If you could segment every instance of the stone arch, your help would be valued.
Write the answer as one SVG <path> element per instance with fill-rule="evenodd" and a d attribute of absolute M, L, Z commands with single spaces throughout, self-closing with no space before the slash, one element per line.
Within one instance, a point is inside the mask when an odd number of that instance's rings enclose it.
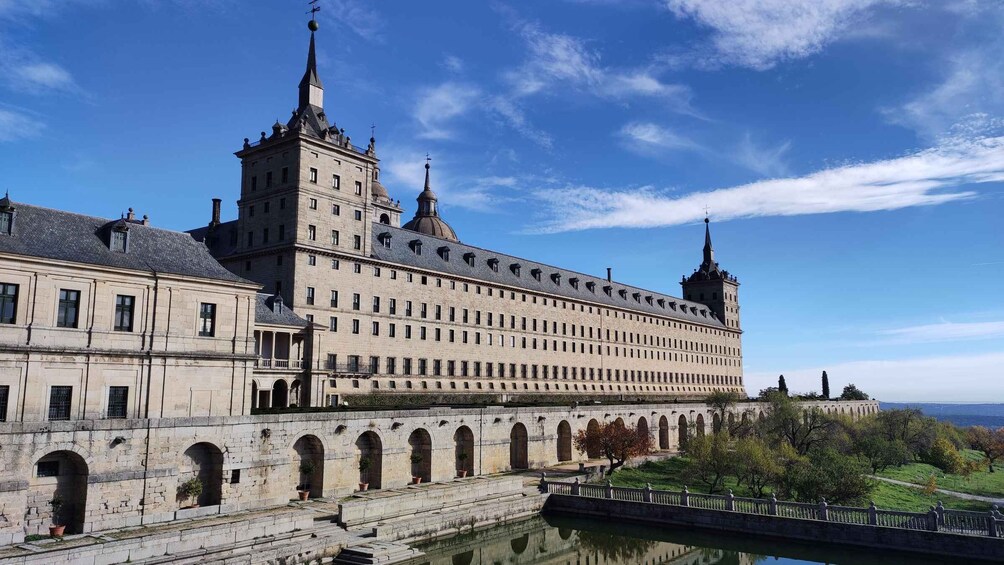
<path fill-rule="evenodd" d="M 288 387 L 284 379 L 276 379 L 272 387 L 272 408 L 285 408 L 288 404 Z"/>
<path fill-rule="evenodd" d="M 614 421 L 613 423 L 620 426 L 624 427 L 625 425 L 623 418 L 619 417 L 617 417 Z"/>
<path fill-rule="evenodd" d="M 373 431 L 366 431 L 359 436 L 355 443 L 357 450 L 357 467 L 359 471 L 359 484 L 368 484 L 368 488 L 375 489 L 381 488 L 382 478 L 382 442 L 379 436 Z"/>
<path fill-rule="evenodd" d="M 512 428 L 510 435 L 510 466 L 512 470 L 521 469 L 526 469 L 529 467 L 528 460 L 528 436 L 526 427 L 521 423 L 517 422 Z"/>
<path fill-rule="evenodd" d="M 382 213 L 379 219 L 379 223 L 386 225 L 390 225 L 390 219 L 388 214 L 384 213 Z"/>
<path fill-rule="evenodd" d="M 572 537 L 573 530 L 570 528 L 565 528 L 563 527 L 558 529 L 559 538 L 563 540 L 567 540 Z"/>
<path fill-rule="evenodd" d="M 678 443 L 679 449 L 685 449 L 687 445 L 688 439 L 688 424 L 687 419 L 685 414 L 681 414 L 678 420 Z"/>
<path fill-rule="evenodd" d="M 636 430 L 639 436 L 649 436 L 651 434 L 647 419 L 643 416 L 638 419 Z"/>
<path fill-rule="evenodd" d="M 418 428 L 411 433 L 408 439 L 408 443 L 410 447 L 411 469 L 411 476 L 421 482 L 427 482 L 431 481 L 432 458 L 432 440 L 428 431 L 423 428 Z"/>
<path fill-rule="evenodd" d="M 720 433 L 722 426 L 722 420 L 719 414 L 715 413 L 712 418 L 712 433 Z"/>
<path fill-rule="evenodd" d="M 563 420 L 558 424 L 557 431 L 557 459 L 559 462 L 572 460 L 572 437 L 570 425 L 567 421 Z"/>
<path fill-rule="evenodd" d="M 473 475 L 474 436 L 470 428 L 466 426 L 461 426 L 456 431 L 454 435 L 455 451 L 455 463 L 458 474 L 462 474 Z"/>
<path fill-rule="evenodd" d="M 297 490 L 308 491 L 311 498 L 324 496 L 324 448 L 319 438 L 311 434 L 307 434 L 296 440 L 292 447 L 291 470 Z"/>
<path fill-rule="evenodd" d="M 735 428 L 735 415 L 733 412 L 729 412 L 727 416 L 728 425 L 728 429 L 730 433 L 731 434 Z"/>
<path fill-rule="evenodd" d="M 695 432 L 697 437 L 703 437 L 705 434 L 705 422 L 703 414 L 699 414 L 696 419 Z"/>
<path fill-rule="evenodd" d="M 214 444 L 207 442 L 199 442 L 185 450 L 183 460 L 179 469 L 180 484 L 192 478 L 198 478 L 202 484 L 203 490 L 196 503 L 201 506 L 221 505 L 222 491 L 222 475 L 224 459 L 222 451 Z"/>
<path fill-rule="evenodd" d="M 526 551 L 528 547 L 529 543 L 529 534 L 527 533 L 519 537 L 512 539 L 510 543 L 510 547 L 514 554 L 519 555 Z"/>
<path fill-rule="evenodd" d="M 662 450 L 666 450 L 670 449 L 670 443 L 669 439 L 670 435 L 669 424 L 668 420 L 666 416 L 661 416 L 659 422 L 659 448 Z"/>
<path fill-rule="evenodd" d="M 85 526 L 89 466 L 80 454 L 67 450 L 57 450 L 40 457 L 36 462 L 29 482 L 28 497 L 28 506 L 24 524 L 35 527 L 37 533 L 45 532 L 50 524 L 64 525 L 66 534 L 83 534 Z M 48 502 L 57 497 L 64 503 L 55 516 Z"/>
<path fill-rule="evenodd" d="M 289 394 L 289 405 L 298 407 L 303 405 L 301 399 L 302 389 L 303 391 L 302 382 L 298 379 L 294 379 L 290 385 Z"/>
<path fill-rule="evenodd" d="M 759 414 L 758 419 L 760 423 L 761 423 L 765 422 L 766 418 L 766 417 L 763 411 L 760 411 Z"/>
<path fill-rule="evenodd" d="M 602 457 L 596 445 L 597 442 L 588 442 L 586 456 L 590 459 L 596 459 Z M 600 425 L 596 419 L 591 419 L 587 425 L 587 434 L 592 436 L 599 433 Z"/>
<path fill-rule="evenodd" d="M 474 555 L 474 550 L 468 550 L 468 551 L 456 554 L 451 557 L 451 565 L 470 565 L 473 563 Z"/>

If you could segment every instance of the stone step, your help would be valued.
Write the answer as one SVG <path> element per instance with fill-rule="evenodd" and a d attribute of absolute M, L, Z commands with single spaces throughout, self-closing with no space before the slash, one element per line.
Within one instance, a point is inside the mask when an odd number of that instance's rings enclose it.
<path fill-rule="evenodd" d="M 422 555 L 422 552 L 403 544 L 383 541 L 375 541 L 364 544 L 346 548 L 332 562 L 337 565 L 368 565 L 396 563 L 414 558 Z"/>

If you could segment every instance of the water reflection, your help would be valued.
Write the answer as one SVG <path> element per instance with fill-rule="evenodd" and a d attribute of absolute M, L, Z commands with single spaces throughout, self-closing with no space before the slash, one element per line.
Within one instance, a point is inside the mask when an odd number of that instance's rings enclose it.
<path fill-rule="evenodd" d="M 763 562 L 790 564 L 822 563 L 840 565 L 928 565 L 953 563 L 943 558 L 926 559 L 913 555 L 853 549 L 816 543 L 802 543 L 675 529 L 666 529 L 561 517 L 535 518 L 477 532 L 417 545 L 426 555 L 413 561 L 409 565 L 722 565 L 753 565 Z"/>

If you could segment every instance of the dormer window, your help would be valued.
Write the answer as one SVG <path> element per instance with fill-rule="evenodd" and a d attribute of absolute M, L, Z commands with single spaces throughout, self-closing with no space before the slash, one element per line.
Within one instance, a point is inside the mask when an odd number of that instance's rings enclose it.
<path fill-rule="evenodd" d="M 619 296 L 623 299 L 626 299 L 627 297 L 627 291 L 624 289 L 620 289 L 618 292 Z"/>
<path fill-rule="evenodd" d="M 591 292 L 595 293 L 595 286 L 596 288 L 595 282 L 590 281 L 586 283 L 586 288 Z"/>
<path fill-rule="evenodd" d="M 568 279 L 568 282 L 573 288 L 578 289 L 579 285 L 579 279 L 575 277 L 573 277 Z"/>
<path fill-rule="evenodd" d="M 633 299 L 637 302 L 640 302 L 641 295 L 637 292 L 636 292 L 632 294 Z"/>
<path fill-rule="evenodd" d="M 498 272 L 499 266 L 499 260 L 496 258 L 490 258 L 487 262 L 488 266 L 490 267 L 493 272 Z"/>
<path fill-rule="evenodd" d="M 531 270 L 531 274 L 532 276 L 535 280 L 540 281 L 541 279 L 541 275 L 542 271 L 538 268 L 535 268 Z"/>
<path fill-rule="evenodd" d="M 669 304 L 671 309 L 675 311 L 676 309 L 677 311 L 677 303 L 673 301 L 670 301 Z"/>
<path fill-rule="evenodd" d="M 126 251 L 127 235 L 127 231 L 113 231 L 111 234 L 111 244 L 110 246 L 112 251 L 124 253 Z"/>
<path fill-rule="evenodd" d="M 437 251 L 441 258 L 445 261 L 449 261 L 450 253 L 450 249 L 445 246 L 441 246 Z"/>
<path fill-rule="evenodd" d="M 665 300 L 660 298 L 661 299 L 657 299 L 657 303 L 660 307 L 665 308 Z"/>
<path fill-rule="evenodd" d="M 392 238 L 391 234 L 387 232 L 382 232 L 384 233 L 379 234 L 378 239 L 382 245 L 386 248 L 391 248 L 391 238 Z"/>
<path fill-rule="evenodd" d="M 417 255 L 422 255 L 422 242 L 418 239 L 410 241 L 409 245 L 413 252 Z"/>
<path fill-rule="evenodd" d="M 654 304 L 653 303 L 653 297 L 650 295 L 649 295 L 645 297 L 646 302 L 650 305 Z"/>
<path fill-rule="evenodd" d="M 555 284 L 560 285 L 561 277 L 562 276 L 558 273 L 552 273 L 551 278 L 554 283 Z"/>
<path fill-rule="evenodd" d="M 11 235 L 14 221 L 14 213 L 15 209 L 8 195 L 4 195 L 6 196 L 0 200 L 0 234 L 5 235 Z"/>
<path fill-rule="evenodd" d="M 513 273 L 515 276 L 520 277 L 521 265 L 517 263 L 514 263 L 510 265 L 510 269 Z"/>
<path fill-rule="evenodd" d="M 606 284 L 603 288 L 604 293 L 609 296 L 612 296 L 612 286 Z"/>
<path fill-rule="evenodd" d="M 471 267 L 474 267 L 475 261 L 475 255 L 473 252 L 469 252 L 464 254 L 464 260 L 467 265 Z"/>

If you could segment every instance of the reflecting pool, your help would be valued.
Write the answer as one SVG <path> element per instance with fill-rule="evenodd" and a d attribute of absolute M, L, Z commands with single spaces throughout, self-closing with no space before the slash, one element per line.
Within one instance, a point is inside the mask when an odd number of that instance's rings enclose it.
<path fill-rule="evenodd" d="M 685 565 L 752 565 L 758 563 L 797 564 L 928 565 L 973 563 L 969 560 L 954 561 L 940 557 L 925 558 L 917 555 L 861 549 L 855 549 L 821 543 L 806 543 L 729 534 L 673 528 L 656 528 L 591 520 L 549 516 L 540 517 L 416 545 L 425 555 L 412 561 L 408 565 L 652 565 L 664 564 Z"/>

